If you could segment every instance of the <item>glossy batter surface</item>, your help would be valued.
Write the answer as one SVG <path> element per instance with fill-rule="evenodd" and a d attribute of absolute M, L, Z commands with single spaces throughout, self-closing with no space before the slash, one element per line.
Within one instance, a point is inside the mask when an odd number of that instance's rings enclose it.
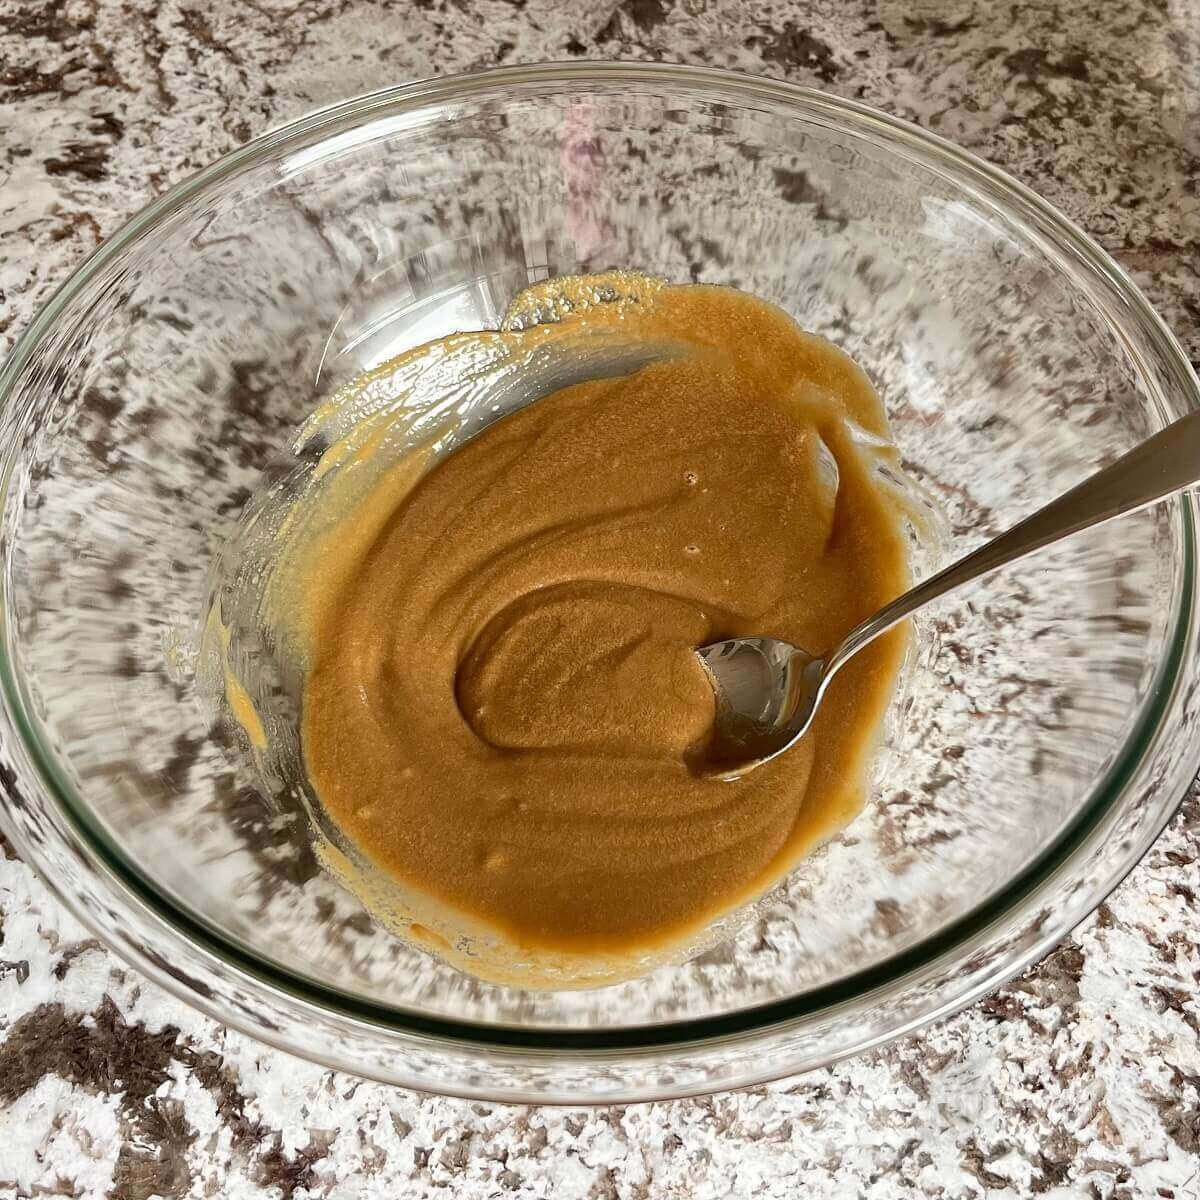
<path fill-rule="evenodd" d="M 781 311 L 729 288 L 663 286 L 628 304 L 569 305 L 559 324 L 480 338 L 558 338 L 618 327 L 622 336 L 675 347 L 670 355 L 631 374 L 562 388 L 493 423 L 427 469 L 420 455 L 395 463 L 332 518 L 332 529 L 303 551 L 299 575 L 307 641 L 300 741 L 308 777 L 327 813 L 362 856 L 444 918 L 432 940 L 445 949 L 458 922 L 488 933 L 520 959 L 547 953 L 617 958 L 688 940 L 710 920 L 768 889 L 811 846 L 847 823 L 863 804 L 866 770 L 904 651 L 900 634 L 864 650 L 837 678 L 811 733 L 796 750 L 735 782 L 700 777 L 687 760 L 702 749 L 713 715 L 712 691 L 692 648 L 730 635 L 770 634 L 819 653 L 908 583 L 903 508 L 886 474 L 897 467 L 881 405 L 863 374 L 834 346 L 804 333 Z M 355 451 L 369 461 L 374 442 Z"/>

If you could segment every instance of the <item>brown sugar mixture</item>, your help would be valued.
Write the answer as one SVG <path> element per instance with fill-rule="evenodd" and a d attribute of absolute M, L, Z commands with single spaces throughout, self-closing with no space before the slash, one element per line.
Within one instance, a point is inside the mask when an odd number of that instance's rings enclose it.
<path fill-rule="evenodd" d="M 560 986 L 593 957 L 613 971 L 694 939 L 706 924 L 771 888 L 807 850 L 845 825 L 863 805 L 866 773 L 905 650 L 899 633 L 862 651 L 836 678 L 811 733 L 791 752 L 734 782 L 702 777 L 688 762 L 702 748 L 713 717 L 712 690 L 693 648 L 732 635 L 767 634 L 819 653 L 909 584 L 904 509 L 896 484 L 897 459 L 880 402 L 862 372 L 839 349 L 800 330 L 782 311 L 730 288 L 656 285 L 620 302 L 560 304 L 550 323 L 469 337 L 552 346 L 558 338 L 611 334 L 672 349 L 633 373 L 565 386 L 491 423 L 447 455 L 409 451 L 360 484 L 294 560 L 306 641 L 300 735 L 304 766 L 320 803 L 359 855 L 409 896 L 406 931 L 479 975 L 506 977 L 500 962 L 558 962 Z M 368 464 L 386 440 L 375 435 L 340 453 L 339 466 Z M 459 930 L 491 942 L 488 955 L 455 954 Z"/>

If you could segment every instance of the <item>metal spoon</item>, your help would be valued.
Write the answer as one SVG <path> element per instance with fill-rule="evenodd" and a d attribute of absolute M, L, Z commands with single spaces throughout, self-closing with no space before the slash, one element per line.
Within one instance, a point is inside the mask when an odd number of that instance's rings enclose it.
<path fill-rule="evenodd" d="M 917 610 L 957 588 L 1077 532 L 1137 510 L 1200 481 L 1200 414 L 1198 410 L 1171 424 L 1104 469 L 998 537 L 913 588 L 858 625 L 823 658 L 769 637 L 734 637 L 696 650 L 712 681 L 717 702 L 713 735 L 704 757 L 704 773 L 733 779 L 784 753 L 804 735 L 833 676 L 859 650 Z"/>

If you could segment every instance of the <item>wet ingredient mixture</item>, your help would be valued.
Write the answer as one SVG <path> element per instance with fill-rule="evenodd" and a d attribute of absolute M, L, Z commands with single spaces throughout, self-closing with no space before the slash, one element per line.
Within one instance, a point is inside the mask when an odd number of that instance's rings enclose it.
<path fill-rule="evenodd" d="M 827 341 L 805 334 L 779 309 L 732 289 L 607 279 L 556 282 L 552 322 L 471 337 L 507 340 L 505 354 L 610 334 L 671 349 L 632 373 L 564 386 L 493 422 L 444 456 L 413 448 L 383 464 L 380 435 L 330 450 L 336 469 L 375 467 L 369 486 L 326 490 L 319 534 L 292 540 L 289 607 L 304 636 L 299 738 L 305 772 L 320 804 L 358 856 L 401 889 L 407 911 L 391 917 L 407 934 L 484 977 L 567 985 L 635 972 L 672 947 L 694 944 L 707 923 L 770 889 L 808 849 L 845 825 L 863 805 L 867 769 L 904 653 L 902 632 L 866 648 L 837 677 L 809 736 L 792 752 L 733 782 L 696 772 L 713 716 L 713 693 L 693 648 L 731 635 L 768 634 L 819 653 L 909 583 L 904 512 L 884 411 L 862 371 Z"/>

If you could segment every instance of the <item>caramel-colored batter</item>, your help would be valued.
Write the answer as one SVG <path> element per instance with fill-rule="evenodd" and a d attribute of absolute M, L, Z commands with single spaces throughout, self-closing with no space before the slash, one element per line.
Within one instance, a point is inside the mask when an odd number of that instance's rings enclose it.
<path fill-rule="evenodd" d="M 785 313 L 733 289 L 696 286 L 649 289 L 633 302 L 559 307 L 557 324 L 479 337 L 542 340 L 606 331 L 675 347 L 674 354 L 626 376 L 568 386 L 496 421 L 445 457 L 402 456 L 331 519 L 303 555 L 300 576 L 307 645 L 300 730 L 304 765 L 320 803 L 355 848 L 426 910 L 441 913 L 440 934 L 423 939 L 446 951 L 457 927 L 487 931 L 517 959 L 633 956 L 693 939 L 704 924 L 769 889 L 811 847 L 844 825 L 863 804 L 866 771 L 903 654 L 903 634 L 883 639 L 859 654 L 835 679 L 811 733 L 791 752 L 734 782 L 702 777 L 688 764 L 711 726 L 714 699 L 693 648 L 732 635 L 769 634 L 819 653 L 908 584 L 904 507 L 886 473 L 897 468 L 882 407 L 862 372 L 834 346 L 800 331 Z M 381 442 L 364 440 L 354 453 L 369 461 Z"/>

